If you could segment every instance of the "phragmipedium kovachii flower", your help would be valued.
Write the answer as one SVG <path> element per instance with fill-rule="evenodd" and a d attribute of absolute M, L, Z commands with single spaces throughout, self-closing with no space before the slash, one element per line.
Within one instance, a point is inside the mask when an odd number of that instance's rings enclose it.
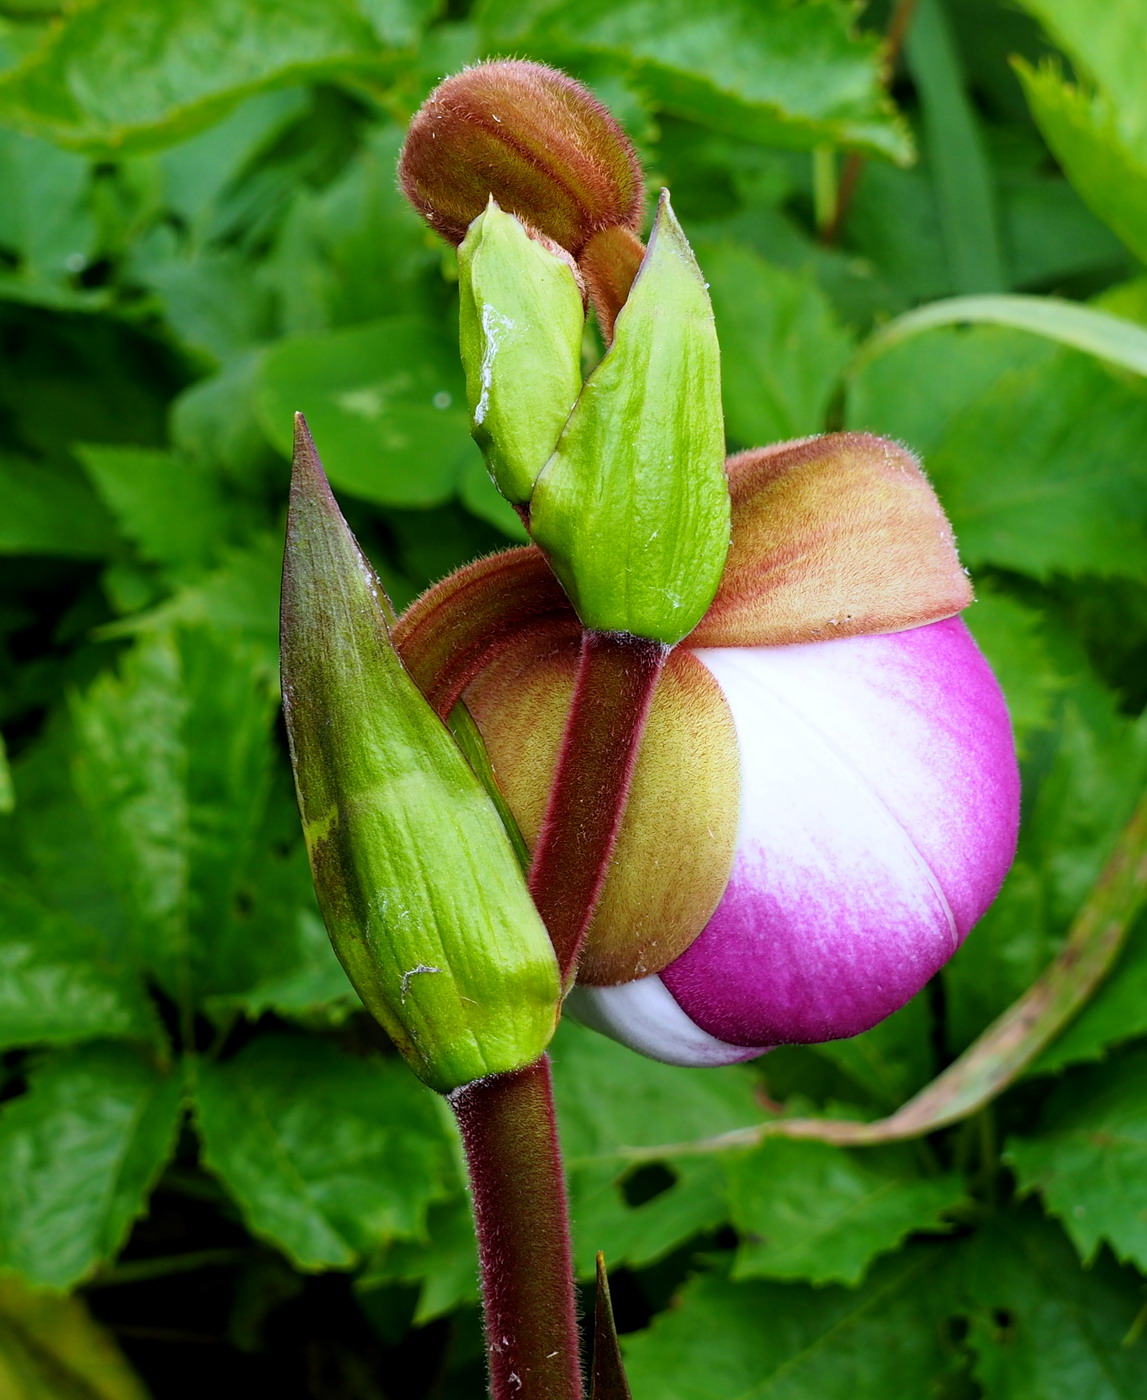
<path fill-rule="evenodd" d="M 479 728 L 500 793 L 534 855 L 553 833 L 556 790 L 568 768 L 588 649 L 620 633 L 670 647 L 658 673 L 567 1005 L 579 1018 L 645 1053 L 679 1064 L 714 1064 L 749 1057 L 776 1043 L 820 1041 L 859 1033 L 906 1003 L 950 956 L 994 897 L 1014 855 L 1019 782 L 1008 716 L 995 680 L 958 615 L 972 598 L 946 519 L 917 462 L 899 445 L 855 432 L 778 445 L 728 460 L 732 543 L 713 473 L 721 452 L 716 347 L 701 279 L 664 195 L 648 251 L 636 242 L 631 151 L 618 129 L 582 88 L 531 63 L 485 64 L 443 84 L 415 120 L 401 170 L 404 187 L 436 228 L 461 245 L 462 337 L 475 431 L 495 480 L 528 521 L 537 544 L 480 561 L 433 588 L 399 621 L 394 640 L 416 680 L 444 717 L 462 703 Z M 614 343 L 583 388 L 577 366 L 584 287 Z M 659 496 L 648 483 L 680 478 Z"/>

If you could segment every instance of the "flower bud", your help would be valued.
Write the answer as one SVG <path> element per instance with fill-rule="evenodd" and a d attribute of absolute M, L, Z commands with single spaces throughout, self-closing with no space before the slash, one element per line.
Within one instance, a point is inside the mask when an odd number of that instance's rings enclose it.
<path fill-rule="evenodd" d="M 729 545 L 729 496 L 724 470 L 724 443 L 718 344 L 707 290 L 687 241 L 663 192 L 648 250 L 616 325 L 614 342 L 585 385 L 554 452 L 538 480 L 531 499 L 530 527 L 587 628 L 626 633 L 672 645 L 689 633 L 705 613 L 719 585 Z"/>
<path fill-rule="evenodd" d="M 297 793 L 318 899 L 335 950 L 359 995 L 425 1083 L 444 1093 L 492 1073 L 522 1068 L 538 1059 L 552 1035 L 559 1005 L 558 965 L 505 829 L 474 772 L 403 666 L 391 643 L 380 585 L 337 509 L 305 426 L 298 417 L 284 575 L 282 611 L 283 694 Z"/>
<path fill-rule="evenodd" d="M 577 256 L 596 232 L 620 225 L 637 231 L 642 217 L 644 192 L 641 169 L 632 147 L 611 114 L 579 83 L 547 66 L 521 60 L 499 60 L 476 65 L 441 83 L 413 118 L 399 164 L 399 180 L 408 199 L 435 230 L 455 244 L 460 244 L 470 223 L 481 214 L 492 194 L 499 205 Z"/>
<path fill-rule="evenodd" d="M 868 434 L 842 433 L 742 454 L 728 463 L 733 507 L 730 560 L 714 604 L 684 645 L 674 649 L 654 696 L 617 842 L 567 1006 L 578 1018 L 652 1057 L 680 1064 L 714 1064 L 749 1058 L 773 1044 L 833 1039 L 865 1030 L 908 1000 L 955 950 L 993 898 L 1013 858 L 1018 822 L 1018 774 L 1008 715 L 999 687 L 957 614 L 972 598 L 947 522 L 922 470 L 906 450 Z M 577 627 L 563 631 L 542 558 L 529 547 L 481 561 L 432 589 L 399 624 L 405 650 L 432 690 L 439 675 L 463 694 L 527 845 L 536 845 L 563 736 L 578 657 Z M 527 606 L 531 577 L 540 601 Z"/>
<path fill-rule="evenodd" d="M 460 298 L 460 341 L 474 438 L 483 451 L 489 472 L 502 493 L 513 503 L 528 502 L 538 474 L 550 456 L 582 386 L 581 362 L 584 310 L 571 259 L 560 257 L 529 235 L 517 218 L 502 211 L 492 197 L 486 210 L 474 221 L 458 251 Z"/>

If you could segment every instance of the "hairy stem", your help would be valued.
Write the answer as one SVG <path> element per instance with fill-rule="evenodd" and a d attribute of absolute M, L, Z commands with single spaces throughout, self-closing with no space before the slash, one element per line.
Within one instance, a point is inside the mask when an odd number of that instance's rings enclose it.
<path fill-rule="evenodd" d="M 586 631 L 584 635 L 578 673 L 556 772 L 530 870 L 529 888 L 553 942 L 565 984 L 572 982 L 578 957 L 598 901 L 618 833 L 647 716 L 668 650 L 664 645 L 627 635 Z"/>
<path fill-rule="evenodd" d="M 553 1103 L 549 1059 L 545 1056 L 525 1069 L 489 1077 L 459 1089 L 449 1098 L 461 1131 L 468 1163 L 478 1243 L 492 1400 L 580 1400 L 583 1396 L 565 1188 Z"/>

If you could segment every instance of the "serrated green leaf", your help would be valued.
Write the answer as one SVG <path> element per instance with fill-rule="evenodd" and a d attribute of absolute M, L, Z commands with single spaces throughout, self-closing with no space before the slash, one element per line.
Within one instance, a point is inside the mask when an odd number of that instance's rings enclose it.
<path fill-rule="evenodd" d="M 989 661 L 1005 695 L 1020 757 L 1026 756 L 1032 736 L 1052 724 L 1054 700 L 1070 679 L 1056 665 L 1040 612 L 993 588 L 980 586 L 974 604 L 964 615 L 970 630 Z"/>
<path fill-rule="evenodd" d="M 102 629 L 103 637 L 138 636 L 142 638 L 164 635 L 174 627 L 202 628 L 245 640 L 257 647 L 265 673 L 273 676 L 278 666 L 277 608 L 282 558 L 281 539 L 271 534 L 257 536 L 247 546 L 223 550 L 221 563 L 200 580 L 177 589 L 169 599 L 153 609 L 121 620 Z"/>
<path fill-rule="evenodd" d="M 702 10 L 683 0 L 541 0 L 485 0 L 479 16 L 492 48 L 524 46 L 546 55 L 587 53 L 613 56 L 636 70 L 642 86 L 659 106 L 691 120 L 766 144 L 808 149 L 820 144 L 849 145 L 905 164 L 911 158 L 911 139 L 881 88 L 878 41 L 874 35 L 857 33 L 854 10 L 838 0 L 816 0 L 796 6 L 781 0 L 741 0 Z"/>
<path fill-rule="evenodd" d="M 1147 397 L 1086 357 L 1008 332 L 978 327 L 970 331 L 934 330 L 912 341 L 896 344 L 865 362 L 850 385 L 847 425 L 887 434 L 920 451 L 969 565 L 994 564 L 1044 578 L 1056 573 L 1147 578 L 1147 468 L 1136 446 L 1147 431 Z M 1147 330 L 1108 318 L 1141 338 L 1147 349 Z"/>
<path fill-rule="evenodd" d="M 167 453 L 131 447 L 105 447 L 90 445 L 74 449 L 104 503 L 116 518 L 122 532 L 136 545 L 142 558 L 178 570 L 205 566 L 230 533 L 229 509 L 216 479 L 200 465 L 180 460 Z"/>
<path fill-rule="evenodd" d="M 394 173 L 405 132 L 399 126 L 386 124 L 369 129 L 362 144 L 338 177 L 322 190 L 298 189 L 276 238 L 275 246 L 260 268 L 262 279 L 276 294 L 283 333 L 312 335 L 330 328 L 366 323 L 400 314 L 424 314 L 441 276 L 442 252 L 427 235 L 427 229 L 397 188 Z M 449 370 L 458 375 L 452 353 Z"/>
<path fill-rule="evenodd" d="M 1038 784 L 1030 782 L 1016 862 L 996 902 L 944 972 L 952 1048 L 963 1048 L 984 1025 L 1023 993 L 1056 952 L 1062 932 L 1083 902 L 1096 879 L 1118 831 L 1141 792 L 1147 768 L 1147 724 L 1128 720 L 1117 712 L 1114 698 L 1092 679 L 1080 679 L 1063 690 L 1052 733 L 1048 767 Z"/>
<path fill-rule="evenodd" d="M 433 323 L 410 317 L 395 317 L 349 330 L 283 340 L 263 353 L 256 390 L 258 413 L 269 442 L 289 456 L 294 412 L 303 412 L 322 451 L 332 485 L 366 500 L 392 506 L 427 507 L 448 499 L 455 489 L 460 470 L 475 450 L 469 439 L 462 374 L 455 354 Z"/>
<path fill-rule="evenodd" d="M 580 1278 L 592 1277 L 596 1252 L 604 1249 L 611 1268 L 623 1262 L 642 1268 L 700 1232 L 717 1228 L 725 1217 L 724 1178 L 719 1166 L 709 1160 L 684 1157 L 669 1162 L 656 1193 L 634 1206 L 627 1201 L 628 1181 L 634 1176 L 627 1149 L 687 1141 L 743 1126 L 761 1116 L 752 1073 L 740 1067 L 692 1071 L 637 1058 L 618 1044 L 563 1019 L 551 1048 L 558 1115 L 569 1172 L 576 1266 Z"/>
<path fill-rule="evenodd" d="M 1123 131 L 1120 110 L 1102 94 L 1091 94 L 1065 81 L 1059 71 L 1050 65 L 1035 69 L 1020 60 L 1015 65 L 1036 123 L 1079 195 L 1141 261 L 1147 260 L 1147 141 L 1128 142 Z"/>
<path fill-rule="evenodd" d="M 0 1392 L 10 1400 L 149 1400 L 147 1390 L 117 1346 L 113 1336 L 93 1319 L 81 1297 L 64 1297 L 28 1289 L 18 1277 L 10 1275 L 0 1280 Z"/>
<path fill-rule="evenodd" d="M 629 1381 L 636 1396 L 670 1396 L 678 1400 L 850 1400 L 862 1384 L 864 1395 L 930 1395 L 952 1365 L 937 1328 L 952 1306 L 942 1249 L 919 1247 L 877 1265 L 860 1289 L 814 1288 L 799 1284 L 735 1283 L 715 1272 L 690 1281 L 681 1291 L 673 1308 L 657 1316 L 650 1330 L 622 1339 Z"/>
<path fill-rule="evenodd" d="M 157 1019 L 134 968 L 111 958 L 99 934 L 60 913 L 53 913 L 27 892 L 0 881 L 0 1048 L 40 1044 L 65 1044 L 102 1038 L 154 1040 L 160 1032 Z"/>
<path fill-rule="evenodd" d="M 1147 41 L 1147 17 L 1137 0 L 1108 0 L 1099 11 L 1086 0 L 1020 0 L 1021 6 L 1041 22 L 1055 43 L 1066 52 L 1073 63 L 1114 98 L 1128 130 L 1147 135 L 1147 98 L 1142 81 L 1142 54 Z"/>
<path fill-rule="evenodd" d="M 720 356 L 710 302 L 692 251 L 663 191 L 653 234 L 628 298 L 617 318 L 612 346 L 588 379 L 530 498 L 530 533 L 546 553 L 586 627 L 621 632 L 673 645 L 694 628 L 708 607 L 720 582 L 729 540 L 729 493 L 724 471 L 725 448 L 720 395 Z"/>
<path fill-rule="evenodd" d="M 708 283 L 721 347 L 722 388 L 727 432 L 732 442 L 743 449 L 824 431 L 827 411 L 852 348 L 852 340 L 810 271 L 794 272 L 769 263 L 742 244 L 728 242 L 698 245 L 698 258 Z"/>
<path fill-rule="evenodd" d="M 929 1082 L 935 1071 L 934 1022 L 926 990 L 876 1026 L 858 1036 L 809 1047 L 810 1053 L 835 1065 L 868 1094 L 874 1104 L 886 1111 L 894 1110 Z"/>
<path fill-rule="evenodd" d="M 153 971 L 169 994 L 186 1007 L 191 996 L 188 897 L 190 831 L 187 789 L 187 752 L 182 733 L 188 705 L 178 647 L 172 635 L 158 633 L 143 639 L 126 656 L 118 674 L 103 674 L 71 707 L 76 736 L 74 764 L 75 780 L 121 902 L 140 966 Z"/>
<path fill-rule="evenodd" d="M 132 1050 L 114 1045 L 93 1045 L 55 1055 L 34 1072 L 27 1091 L 0 1110 L 0 1171 L 5 1187 L 0 1196 L 0 1268 L 12 1269 L 34 1286 L 61 1289 L 76 1283 L 118 1250 L 172 1150 L 180 1113 L 181 1089 L 177 1076 L 165 1075 Z"/>
<path fill-rule="evenodd" d="M 253 1233 L 279 1246 L 301 1269 L 348 1268 L 390 1239 L 423 1236 L 427 1206 L 443 1194 L 448 1175 L 447 1138 L 433 1098 L 398 1060 L 354 1060 L 318 1038 L 263 1034 L 226 1064 L 202 1066 L 197 1091 L 197 1111 L 205 1164 L 227 1185 Z"/>
<path fill-rule="evenodd" d="M 0 733 L 0 816 L 10 815 L 15 808 L 15 794 L 6 743 L 2 733 Z"/>
<path fill-rule="evenodd" d="M 1061 1220 L 1085 1263 L 1092 1261 L 1102 1241 L 1109 1243 L 1119 1259 L 1147 1268 L 1147 1050 L 1137 1046 L 1111 1063 L 1071 1074 L 1048 1100 L 1035 1134 L 1009 1139 L 1005 1154 L 1025 1192 L 1038 1191 L 1046 1207 Z"/>
<path fill-rule="evenodd" d="M 975 1374 L 989 1400 L 1139 1400 L 1147 1359 L 1147 1340 L 1135 1326 L 1142 1302 L 1141 1279 L 1101 1257 L 1090 1270 L 1081 1270 L 1066 1240 L 1055 1226 L 1031 1211 L 995 1218 L 972 1239 L 962 1264 L 965 1290 L 971 1304 L 969 1343 L 976 1356 Z"/>
<path fill-rule="evenodd" d="M 896 1249 L 910 1233 L 946 1231 L 944 1214 L 964 1201 L 964 1183 L 954 1175 L 920 1177 L 909 1149 L 847 1151 L 825 1143 L 774 1138 L 727 1162 L 731 1216 L 740 1237 L 732 1278 L 804 1279 L 817 1284 L 835 1282 L 856 1285 L 877 1255 Z"/>
<path fill-rule="evenodd" d="M 267 87 L 377 70 L 383 58 L 376 34 L 352 0 L 333 0 L 317 8 L 307 0 L 280 0 L 237 8 L 228 0 L 171 0 L 160 8 L 141 0 L 98 0 L 73 11 L 42 46 L 0 82 L 0 112 L 8 121 L 68 146 L 100 151 L 148 149 L 168 144 L 205 127 L 232 108 L 238 100 Z"/>

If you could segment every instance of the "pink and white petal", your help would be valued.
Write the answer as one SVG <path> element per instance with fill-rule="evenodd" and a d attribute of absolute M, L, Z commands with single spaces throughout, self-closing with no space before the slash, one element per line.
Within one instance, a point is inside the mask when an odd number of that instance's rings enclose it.
<path fill-rule="evenodd" d="M 576 986 L 566 999 L 565 1008 L 579 1022 L 620 1042 L 648 1057 L 671 1065 L 695 1067 L 711 1067 L 740 1062 L 766 1053 L 770 1046 L 749 1047 L 727 1043 L 709 1034 L 690 1019 L 667 989 L 659 975 L 652 975 L 620 985 L 598 987 Z"/>
<path fill-rule="evenodd" d="M 905 633 L 789 647 L 716 649 L 696 653 L 719 680 L 734 714 L 742 756 L 743 802 L 733 874 L 717 912 L 696 942 L 661 974 L 666 986 L 691 1020 L 717 1038 L 736 1045 L 819 1041 L 860 1033 L 905 1003 L 944 963 L 998 888 L 1014 851 L 1018 789 L 1006 713 L 996 685 L 961 623 L 950 620 Z"/>

